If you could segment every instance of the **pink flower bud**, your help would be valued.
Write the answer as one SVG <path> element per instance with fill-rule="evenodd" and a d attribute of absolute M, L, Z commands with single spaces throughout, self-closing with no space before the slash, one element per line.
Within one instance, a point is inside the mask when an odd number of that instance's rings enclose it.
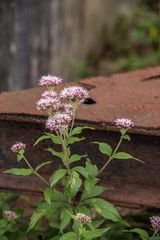
<path fill-rule="evenodd" d="M 5 217 L 9 220 L 7 221 L 11 221 L 15 219 L 16 217 L 16 213 L 13 211 L 8 211 L 10 210 L 4 212 Z"/>
<path fill-rule="evenodd" d="M 78 86 L 74 86 L 65 88 L 61 91 L 61 95 L 63 99 L 71 100 L 75 101 L 79 101 L 83 102 L 86 98 L 88 98 L 89 95 L 87 90 L 85 88 Z"/>
<path fill-rule="evenodd" d="M 124 118 L 119 118 L 115 120 L 114 123 L 116 126 L 116 127 L 121 128 L 129 128 L 134 126 L 134 122 L 132 122 L 132 120 Z"/>
<path fill-rule="evenodd" d="M 152 216 L 150 219 L 151 224 L 153 228 L 154 229 L 160 231 L 160 216 Z"/>
<path fill-rule="evenodd" d="M 81 213 L 77 213 L 76 218 L 76 220 L 80 223 L 88 223 L 92 222 L 91 218 L 90 217 L 86 215 Z"/>
<path fill-rule="evenodd" d="M 54 76 L 47 74 L 49 75 L 44 76 L 43 75 L 39 81 L 39 84 L 40 86 L 53 87 L 62 83 L 62 79 L 60 77 Z"/>
<path fill-rule="evenodd" d="M 21 142 L 17 142 L 17 143 L 12 145 L 11 150 L 14 152 L 19 152 L 21 150 L 25 150 L 26 146 L 27 145 Z"/>

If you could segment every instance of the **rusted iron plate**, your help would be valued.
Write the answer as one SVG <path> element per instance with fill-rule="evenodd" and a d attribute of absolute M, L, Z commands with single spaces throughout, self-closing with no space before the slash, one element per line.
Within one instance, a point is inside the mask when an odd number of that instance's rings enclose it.
<path fill-rule="evenodd" d="M 110 124 L 115 119 L 122 116 L 133 119 L 137 125 L 133 130 L 133 132 L 143 133 L 156 135 L 160 135 L 160 123 L 159 119 L 160 113 L 160 67 L 149 68 L 149 69 L 114 75 L 110 77 L 101 77 L 83 80 L 79 83 L 87 86 L 90 90 L 90 95 L 96 102 L 96 104 L 90 105 L 83 105 L 77 117 L 80 120 L 96 123 L 96 126 L 104 129 L 114 129 Z M 0 113 L 2 118 L 4 114 L 9 114 L 5 117 L 7 118 L 13 115 L 25 115 L 26 117 L 29 115 L 42 116 L 43 114 L 37 111 L 36 112 L 35 103 L 42 90 L 41 88 L 35 88 L 24 91 L 14 92 L 10 94 L 4 93 L 0 95 Z"/>
<path fill-rule="evenodd" d="M 73 152 L 78 151 L 83 154 L 88 152 L 90 158 L 97 163 L 99 167 L 106 161 L 105 156 L 101 155 L 95 147 L 89 143 L 94 140 L 110 142 L 114 147 L 118 139 L 119 135 L 111 123 L 116 117 L 124 117 L 131 118 L 135 121 L 136 125 L 131 132 L 132 142 L 128 142 L 124 143 L 122 149 L 145 161 L 145 165 L 132 161 L 114 161 L 103 174 L 102 179 L 102 183 L 107 187 L 114 188 L 106 193 L 105 197 L 119 204 L 127 206 L 145 206 L 160 207 L 160 154 L 159 150 L 160 142 L 160 85 L 159 77 L 160 73 L 160 67 L 151 68 L 151 69 L 116 75 L 106 78 L 96 78 L 87 80 L 83 80 L 79 83 L 85 85 L 90 91 L 90 95 L 97 103 L 92 105 L 83 104 L 77 117 L 77 123 L 82 124 L 88 124 L 96 127 L 96 131 L 89 130 L 85 131 L 85 136 L 88 140 L 83 143 L 77 144 L 72 148 Z M 49 142 L 43 143 L 34 149 L 31 146 L 44 129 L 45 116 L 35 110 L 35 102 L 43 89 L 37 88 L 28 90 L 11 93 L 3 93 L 0 97 L 0 160 L 1 170 L 14 166 L 18 166 L 14 154 L 10 152 L 10 147 L 15 141 L 19 140 L 28 143 L 28 156 L 32 164 L 35 165 L 42 161 L 50 160 L 51 156 L 47 153 L 42 151 L 42 148 L 48 147 Z M 10 175 L 4 175 L 0 173 L 0 188 L 29 192 L 37 194 L 42 186 L 36 178 L 16 178 Z M 51 167 L 46 167 L 43 173 L 46 177 L 50 171 L 60 164 L 58 159 L 54 159 Z"/>

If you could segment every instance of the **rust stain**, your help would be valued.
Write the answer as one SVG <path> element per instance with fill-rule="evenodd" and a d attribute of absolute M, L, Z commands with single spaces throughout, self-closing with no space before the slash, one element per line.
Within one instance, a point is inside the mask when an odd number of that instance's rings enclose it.
<path fill-rule="evenodd" d="M 145 161 L 145 165 L 141 165 L 135 162 L 130 161 L 126 163 L 118 162 L 112 163 L 108 171 L 104 172 L 102 178 L 102 183 L 107 186 L 113 186 L 114 190 L 106 193 L 105 197 L 120 205 L 131 206 L 141 206 L 160 207 L 160 184 L 159 180 L 160 176 L 160 151 L 159 153 L 160 140 L 160 67 L 155 67 L 142 70 L 120 74 L 116 74 L 110 77 L 97 77 L 89 79 L 82 79 L 78 84 L 86 87 L 89 91 L 91 99 L 95 100 L 95 104 L 82 104 L 75 123 L 81 125 L 88 124 L 94 126 L 97 131 L 90 131 L 86 132 L 86 136 L 87 142 L 83 142 L 79 150 L 83 153 L 88 152 L 92 157 L 94 162 L 100 167 L 106 161 L 105 156 L 102 155 L 89 143 L 96 139 L 98 141 L 106 141 L 113 146 L 118 138 L 117 130 L 112 123 L 116 118 L 123 117 L 130 118 L 135 122 L 136 126 L 130 131 L 133 139 L 129 145 L 127 142 L 123 144 L 123 151 L 126 151 Z M 17 162 L 14 162 L 14 157 L 9 150 L 12 143 L 18 139 L 32 144 L 44 129 L 44 123 L 46 118 L 45 114 L 36 110 L 36 102 L 44 89 L 39 87 L 31 89 L 9 93 L 4 93 L 0 94 L 0 132 L 1 130 L 0 140 L 2 143 L 0 146 L 0 157 L 1 169 L 16 166 Z M 0 173 L 0 188 L 36 193 L 37 186 L 43 187 L 34 178 L 30 178 L 28 183 L 12 176 L 5 176 Z M 28 146 L 29 152 L 29 157 L 33 156 L 34 164 L 39 163 L 40 155 L 42 161 L 46 161 L 50 156 L 43 152 L 41 146 L 33 150 L 31 146 Z M 64 83 L 63 86 L 75 85 L 75 83 Z M 58 161 L 53 161 L 53 170 L 57 165 Z M 50 167 L 42 173 L 47 175 L 50 170 Z M 72 152 L 78 151 L 76 145 Z M 21 181 L 21 185 L 17 184 Z"/>

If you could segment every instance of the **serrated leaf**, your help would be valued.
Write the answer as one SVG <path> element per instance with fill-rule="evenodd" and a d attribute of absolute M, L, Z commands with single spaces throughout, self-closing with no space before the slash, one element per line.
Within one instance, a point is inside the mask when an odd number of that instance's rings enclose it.
<path fill-rule="evenodd" d="M 52 155 L 58 157 L 63 160 L 64 158 L 64 153 L 62 152 L 55 151 L 55 150 L 51 148 L 47 148 L 49 149 L 46 149 L 46 151 L 50 152 Z"/>
<path fill-rule="evenodd" d="M 51 204 L 51 200 L 53 192 L 53 190 L 54 189 L 48 188 L 44 190 L 44 197 L 45 201 L 49 203 L 50 204 Z"/>
<path fill-rule="evenodd" d="M 100 152 L 106 155 L 111 156 L 112 152 L 112 150 L 111 146 L 106 143 L 102 142 L 92 142 L 99 145 L 99 148 Z"/>
<path fill-rule="evenodd" d="M 71 137 L 69 138 L 67 143 L 70 144 L 76 143 L 84 140 L 85 138 Z"/>
<path fill-rule="evenodd" d="M 31 169 L 19 168 L 11 168 L 13 169 L 9 169 L 3 172 L 4 173 L 12 174 L 22 176 L 28 176 L 32 174 L 33 173 Z"/>
<path fill-rule="evenodd" d="M 92 190 L 88 192 L 86 192 L 83 194 L 82 195 L 81 200 L 83 200 L 89 198 L 95 197 L 98 196 L 105 191 L 105 188 L 100 186 L 94 186 L 90 189 Z"/>
<path fill-rule="evenodd" d="M 67 206 L 64 208 L 62 208 L 60 216 L 61 223 L 60 224 L 60 232 L 62 232 L 66 227 L 69 223 L 71 219 L 71 215 L 69 214 L 74 214 L 72 209 L 71 206 Z"/>
<path fill-rule="evenodd" d="M 42 141 L 50 138 L 50 137 L 46 135 L 42 135 L 44 136 L 39 137 L 36 141 L 33 146 L 35 146 L 41 142 Z"/>
<path fill-rule="evenodd" d="M 92 191 L 93 188 L 97 182 L 97 179 L 95 178 L 91 178 L 91 177 L 85 180 L 85 190 L 87 195 L 89 195 Z"/>
<path fill-rule="evenodd" d="M 110 203 L 109 202 L 104 200 L 105 199 L 95 198 L 91 198 L 93 199 L 86 200 L 85 203 L 87 203 L 91 206 L 96 208 L 94 209 L 106 219 L 112 220 L 113 222 L 117 222 L 122 220 L 122 219 L 116 208 Z"/>
<path fill-rule="evenodd" d="M 46 210 L 44 209 L 37 209 L 33 214 L 30 221 L 28 230 L 27 231 L 27 232 L 34 228 L 34 227 L 42 217 L 43 216 L 45 215 Z"/>
<path fill-rule="evenodd" d="M 64 177 L 67 172 L 66 169 L 60 169 L 58 170 L 54 173 L 53 174 L 50 179 L 50 182 L 52 188 L 58 181 Z"/>
<path fill-rule="evenodd" d="M 73 232 L 69 232 L 65 234 L 63 234 L 63 236 L 58 240 L 77 240 L 77 235 Z"/>
<path fill-rule="evenodd" d="M 86 168 L 85 166 L 87 173 L 88 171 L 88 175 L 92 177 L 96 177 L 98 173 L 98 169 L 96 165 L 92 164 L 90 160 L 88 158 L 86 162 Z"/>
<path fill-rule="evenodd" d="M 54 143 L 59 145 L 60 144 L 61 146 L 62 143 L 61 138 L 52 133 L 45 133 L 52 141 Z"/>
<path fill-rule="evenodd" d="M 91 231 L 87 230 L 83 230 L 82 232 L 82 236 L 86 239 L 94 239 L 100 237 L 106 232 L 111 229 L 109 228 L 111 227 L 102 229 L 89 230 Z"/>
<path fill-rule="evenodd" d="M 37 166 L 35 169 L 36 172 L 44 166 L 49 164 L 53 162 L 51 161 L 46 161 L 48 162 L 44 162 Z"/>
<path fill-rule="evenodd" d="M 140 237 L 142 240 L 149 240 L 149 236 L 147 232 L 148 231 L 142 230 L 144 229 L 135 228 L 131 230 L 128 231 L 130 232 L 137 233 Z"/>
<path fill-rule="evenodd" d="M 81 166 L 78 166 L 71 169 L 79 173 L 86 178 L 88 178 L 88 173 L 85 168 Z"/>
<path fill-rule="evenodd" d="M 70 182 L 70 186 L 72 197 L 75 196 L 79 189 L 82 183 L 82 181 L 79 176 L 79 175 L 76 171 L 72 171 L 71 176 Z"/>
<path fill-rule="evenodd" d="M 115 154 L 114 154 L 113 158 L 118 159 L 124 159 L 122 160 L 132 159 L 136 160 L 142 163 L 145 163 L 139 159 L 135 158 L 131 155 L 125 152 L 119 152 Z"/>

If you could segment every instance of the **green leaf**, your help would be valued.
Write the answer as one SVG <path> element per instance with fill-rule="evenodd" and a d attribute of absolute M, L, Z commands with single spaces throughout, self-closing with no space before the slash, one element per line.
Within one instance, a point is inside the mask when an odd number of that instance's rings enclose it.
<path fill-rule="evenodd" d="M 123 128 L 121 130 L 120 128 L 121 135 L 125 136 L 124 135 L 126 134 L 127 130 L 128 129 Z"/>
<path fill-rule="evenodd" d="M 69 214 L 74 214 L 72 209 L 71 206 L 67 206 L 64 208 L 62 208 L 60 216 L 61 223 L 60 224 L 60 232 L 62 232 L 66 227 L 69 223 L 71 219 L 71 215 Z"/>
<path fill-rule="evenodd" d="M 35 146 L 41 142 L 42 141 L 50 138 L 50 137 L 46 135 L 42 135 L 44 136 L 39 137 L 36 141 L 33 146 Z"/>
<path fill-rule="evenodd" d="M 43 216 L 45 215 L 46 209 L 37 209 L 33 214 L 30 221 L 28 230 L 27 231 L 27 232 L 34 228 L 34 227 L 42 217 Z"/>
<path fill-rule="evenodd" d="M 17 175 L 24 176 L 28 176 L 32 174 L 33 173 L 31 169 L 19 168 L 11 168 L 13 169 L 9 169 L 3 172 L 5 173 Z"/>
<path fill-rule="evenodd" d="M 109 230 L 110 230 L 110 226 L 109 228 L 100 229 L 90 230 L 91 231 L 87 230 L 83 230 L 82 232 L 82 236 L 86 239 L 94 239 L 100 237 Z"/>
<path fill-rule="evenodd" d="M 44 162 L 37 166 L 35 169 L 36 172 L 44 166 L 49 164 L 53 162 L 51 161 L 46 161 L 48 162 Z"/>
<path fill-rule="evenodd" d="M 94 209 L 106 219 L 112 220 L 113 222 L 117 222 L 122 220 L 122 219 L 116 208 L 110 203 L 109 202 L 99 198 L 91 198 L 93 199 L 86 200 L 85 203 L 87 203 L 91 206 L 96 208 Z"/>
<path fill-rule="evenodd" d="M 81 204 L 76 207 L 77 211 L 77 212 L 82 213 L 88 216 L 91 216 L 90 210 L 84 205 Z"/>
<path fill-rule="evenodd" d="M 45 201 L 49 203 L 50 204 L 51 204 L 51 200 L 53 192 L 53 189 L 49 188 L 48 188 L 44 190 L 44 195 Z"/>
<path fill-rule="evenodd" d="M 131 155 L 125 152 L 119 152 L 115 154 L 114 154 L 113 158 L 126 160 L 127 159 L 133 159 L 138 161 L 142 163 L 145 163 L 139 159 L 135 158 Z"/>
<path fill-rule="evenodd" d="M 85 168 L 81 166 L 78 166 L 71 169 L 79 173 L 86 178 L 88 178 L 88 173 Z"/>
<path fill-rule="evenodd" d="M 24 154 L 24 150 L 22 150 L 21 151 L 17 153 L 17 161 L 19 162 L 23 159 L 24 155 L 23 154 Z M 21 152 L 23 151 L 23 153 Z"/>
<path fill-rule="evenodd" d="M 85 180 L 85 190 L 88 195 L 91 193 L 93 188 L 97 182 L 97 179 L 95 178 L 89 178 Z"/>
<path fill-rule="evenodd" d="M 98 169 L 96 165 L 92 164 L 90 160 L 88 158 L 86 162 L 86 168 L 85 166 L 87 173 L 88 171 L 89 176 L 94 177 L 96 177 L 98 173 Z"/>
<path fill-rule="evenodd" d="M 4 236 L 0 236 L 0 240 L 8 240 L 8 238 Z"/>
<path fill-rule="evenodd" d="M 65 234 L 63 234 L 63 236 L 58 240 L 77 240 L 78 239 L 76 234 L 73 232 L 69 232 Z"/>
<path fill-rule="evenodd" d="M 46 151 L 51 152 L 52 155 L 58 157 L 63 160 L 64 158 L 64 153 L 62 152 L 55 151 L 55 150 L 51 148 L 47 148 L 49 149 L 46 149 Z"/>
<path fill-rule="evenodd" d="M 61 138 L 52 133 L 45 133 L 52 141 L 52 142 L 56 144 L 60 144 L 61 146 L 62 143 Z"/>
<path fill-rule="evenodd" d="M 106 155 L 111 156 L 112 152 L 112 150 L 111 146 L 106 143 L 102 142 L 92 142 L 99 145 L 99 148 L 100 152 Z"/>
<path fill-rule="evenodd" d="M 105 191 L 105 188 L 100 186 L 94 186 L 90 189 L 92 190 L 88 192 L 86 192 L 83 194 L 82 195 L 81 200 L 83 200 L 89 198 L 95 197 L 98 196 Z"/>
<path fill-rule="evenodd" d="M 58 170 L 54 173 L 53 174 L 50 179 L 50 181 L 51 187 L 55 185 L 58 181 L 64 177 L 67 172 L 66 169 L 60 169 Z"/>
<path fill-rule="evenodd" d="M 148 231 L 142 230 L 144 229 L 135 228 L 131 230 L 128 231 L 130 232 L 137 233 L 140 237 L 142 240 L 149 240 L 149 236 L 147 232 Z"/>
<path fill-rule="evenodd" d="M 80 160 L 81 158 L 81 156 L 77 154 L 73 154 L 70 158 L 70 163 L 72 163 Z"/>
<path fill-rule="evenodd" d="M 123 137 L 124 139 L 130 141 L 131 139 L 129 135 L 127 134 L 126 133 Z"/>
<path fill-rule="evenodd" d="M 79 175 L 76 171 L 72 171 L 71 173 L 70 186 L 72 197 L 75 196 L 79 189 L 82 183 L 82 181 L 79 176 Z"/>
<path fill-rule="evenodd" d="M 87 126 L 83 127 L 76 127 L 72 130 L 71 135 L 72 137 L 72 135 L 76 135 L 81 134 L 84 129 L 90 129 L 94 130 L 95 128 Z"/>
<path fill-rule="evenodd" d="M 24 232 L 20 231 L 17 232 L 12 235 L 12 239 L 21 240 L 27 240 L 28 239 L 25 234 Z"/>
<path fill-rule="evenodd" d="M 82 141 L 86 138 L 71 137 L 69 138 L 67 143 L 70 144 L 71 144 Z"/>

